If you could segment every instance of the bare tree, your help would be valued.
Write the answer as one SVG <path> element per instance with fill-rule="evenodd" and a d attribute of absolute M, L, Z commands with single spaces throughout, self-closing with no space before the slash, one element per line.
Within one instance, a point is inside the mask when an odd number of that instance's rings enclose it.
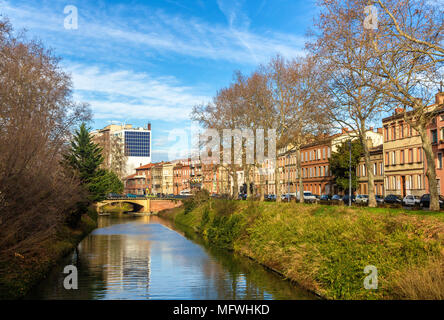
<path fill-rule="evenodd" d="M 318 59 L 323 61 L 324 69 L 329 78 L 328 93 L 331 107 L 327 109 L 330 118 L 336 122 L 341 128 L 350 128 L 359 139 L 364 151 L 364 159 L 368 181 L 369 207 L 377 207 L 375 195 L 374 178 L 371 162 L 369 146 L 367 142 L 367 133 L 372 123 L 379 119 L 383 111 L 387 110 L 388 101 L 380 91 L 375 88 L 380 86 L 381 79 L 367 69 L 377 66 L 376 57 L 371 42 L 370 33 L 362 25 L 362 21 L 356 18 L 355 11 L 359 4 L 350 3 L 339 1 L 322 1 L 321 6 L 322 10 L 316 23 L 319 33 L 316 41 L 309 44 L 309 48 L 316 54 Z"/>
<path fill-rule="evenodd" d="M 77 203 L 84 199 L 78 181 L 67 173 L 61 165 L 62 153 L 70 136 L 71 129 L 91 116 L 87 105 L 76 104 L 72 101 L 70 77 L 61 70 L 57 59 L 39 43 L 15 35 L 8 20 L 0 20 L 0 196 L 0 260 L 7 259 L 16 253 L 26 255 L 36 251 L 42 242 L 50 240 L 63 223 L 67 213 L 76 210 Z"/>
<path fill-rule="evenodd" d="M 124 150 L 124 143 L 122 137 L 113 134 L 110 138 L 110 158 L 109 169 L 115 173 L 122 181 L 125 176 L 126 172 L 127 157 Z"/>
<path fill-rule="evenodd" d="M 311 57 L 295 59 L 288 61 L 279 56 L 271 61 L 267 68 L 267 74 L 269 78 L 269 86 L 273 107 L 273 111 L 270 115 L 277 130 L 277 148 L 286 152 L 296 151 L 298 179 L 299 179 L 300 201 L 303 202 L 303 183 L 301 169 L 301 147 L 306 143 L 318 135 L 327 130 L 329 122 L 324 107 L 325 100 L 323 86 L 324 82 L 322 72 L 315 60 Z M 280 201 L 280 172 L 278 166 L 275 167 L 275 180 L 277 201 Z"/>
<path fill-rule="evenodd" d="M 437 90 L 437 85 L 443 78 L 442 65 L 443 49 L 442 45 L 443 35 L 443 12 L 440 7 L 427 0 L 406 0 L 399 3 L 391 0 L 382 0 L 375 3 L 380 5 L 380 13 L 378 17 L 378 29 L 371 34 L 371 42 L 378 59 L 378 65 L 368 70 L 382 79 L 382 83 L 373 84 L 374 89 L 378 90 L 394 101 L 394 105 L 404 108 L 404 120 L 419 133 L 427 164 L 427 177 L 431 197 L 430 206 L 431 210 L 439 210 L 439 200 L 435 161 L 428 129 L 429 125 L 436 116 L 437 109 L 443 107 L 432 103 Z"/>

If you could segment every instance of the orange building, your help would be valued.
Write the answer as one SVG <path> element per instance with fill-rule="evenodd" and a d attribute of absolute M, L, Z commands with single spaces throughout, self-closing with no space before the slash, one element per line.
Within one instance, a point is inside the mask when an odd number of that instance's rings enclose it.
<path fill-rule="evenodd" d="M 432 147 L 434 154 L 438 187 L 438 193 L 441 194 L 444 192 L 444 159 L 443 161 L 444 153 L 444 93 L 441 92 L 436 95 L 435 100 L 435 106 L 439 108 L 438 114 L 430 126 L 429 129 L 430 138 L 432 143 Z M 425 168 L 427 168 L 427 163 L 425 160 Z M 427 192 L 429 192 L 428 183 L 427 184 Z"/>

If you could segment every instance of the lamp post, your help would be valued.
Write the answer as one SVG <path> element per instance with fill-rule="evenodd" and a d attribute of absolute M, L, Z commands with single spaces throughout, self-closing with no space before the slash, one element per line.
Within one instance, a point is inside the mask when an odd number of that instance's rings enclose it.
<path fill-rule="evenodd" d="M 349 141 L 349 206 L 351 206 L 351 196 L 352 190 L 351 186 L 352 180 L 351 176 L 352 162 L 352 155 L 351 138 Z"/>
<path fill-rule="evenodd" d="M 287 167 L 288 175 L 287 173 L 288 178 L 287 185 L 287 192 L 288 190 L 287 197 L 289 203 L 290 201 L 290 172 L 289 168 L 290 160 L 290 154 L 287 154 Z"/>

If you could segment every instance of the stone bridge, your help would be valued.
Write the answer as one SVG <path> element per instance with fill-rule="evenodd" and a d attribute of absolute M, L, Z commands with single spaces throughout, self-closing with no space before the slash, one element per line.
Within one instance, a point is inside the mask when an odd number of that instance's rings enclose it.
<path fill-rule="evenodd" d="M 141 197 L 139 198 L 117 198 L 107 199 L 101 202 L 96 203 L 96 207 L 99 212 L 102 207 L 106 205 L 121 203 L 129 203 L 134 207 L 133 212 L 138 213 L 143 213 L 148 214 L 157 213 L 163 210 L 167 209 L 171 209 L 182 205 L 182 201 L 178 199 L 170 199 L 148 198 Z"/>

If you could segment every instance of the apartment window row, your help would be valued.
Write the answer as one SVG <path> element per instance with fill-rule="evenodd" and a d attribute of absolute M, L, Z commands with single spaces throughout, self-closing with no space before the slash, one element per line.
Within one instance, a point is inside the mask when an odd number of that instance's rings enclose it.
<path fill-rule="evenodd" d="M 325 148 L 320 148 L 313 150 L 301 152 L 301 161 L 304 162 L 322 160 L 330 159 L 331 153 L 330 147 L 323 147 Z"/>
<path fill-rule="evenodd" d="M 330 176 L 331 174 L 329 170 L 329 166 L 328 165 L 326 166 L 321 166 L 305 168 L 302 168 L 302 174 L 303 178 L 322 177 Z"/>
<path fill-rule="evenodd" d="M 379 162 L 374 162 L 372 165 L 372 171 L 374 176 L 383 175 L 383 162 L 381 161 Z M 357 166 L 357 171 L 356 173 L 358 177 L 363 177 L 367 176 L 367 169 L 365 164 L 361 164 Z"/>
<path fill-rule="evenodd" d="M 405 181 L 405 189 L 408 190 L 420 190 L 424 189 L 424 175 L 420 175 L 419 174 L 415 175 L 407 175 L 404 177 Z M 402 179 L 404 179 L 400 176 L 387 176 L 385 180 L 387 190 L 401 190 L 402 186 Z"/>
<path fill-rule="evenodd" d="M 405 138 L 418 135 L 417 131 L 413 128 L 408 125 L 407 123 L 402 122 L 394 125 L 388 125 L 384 126 L 384 140 L 387 141 L 391 141 Z"/>
<path fill-rule="evenodd" d="M 423 160 L 423 152 L 422 147 L 417 147 L 419 148 L 412 148 L 399 150 L 391 151 L 385 153 L 385 164 L 386 166 L 390 165 L 394 165 L 418 162 L 422 162 Z"/>

